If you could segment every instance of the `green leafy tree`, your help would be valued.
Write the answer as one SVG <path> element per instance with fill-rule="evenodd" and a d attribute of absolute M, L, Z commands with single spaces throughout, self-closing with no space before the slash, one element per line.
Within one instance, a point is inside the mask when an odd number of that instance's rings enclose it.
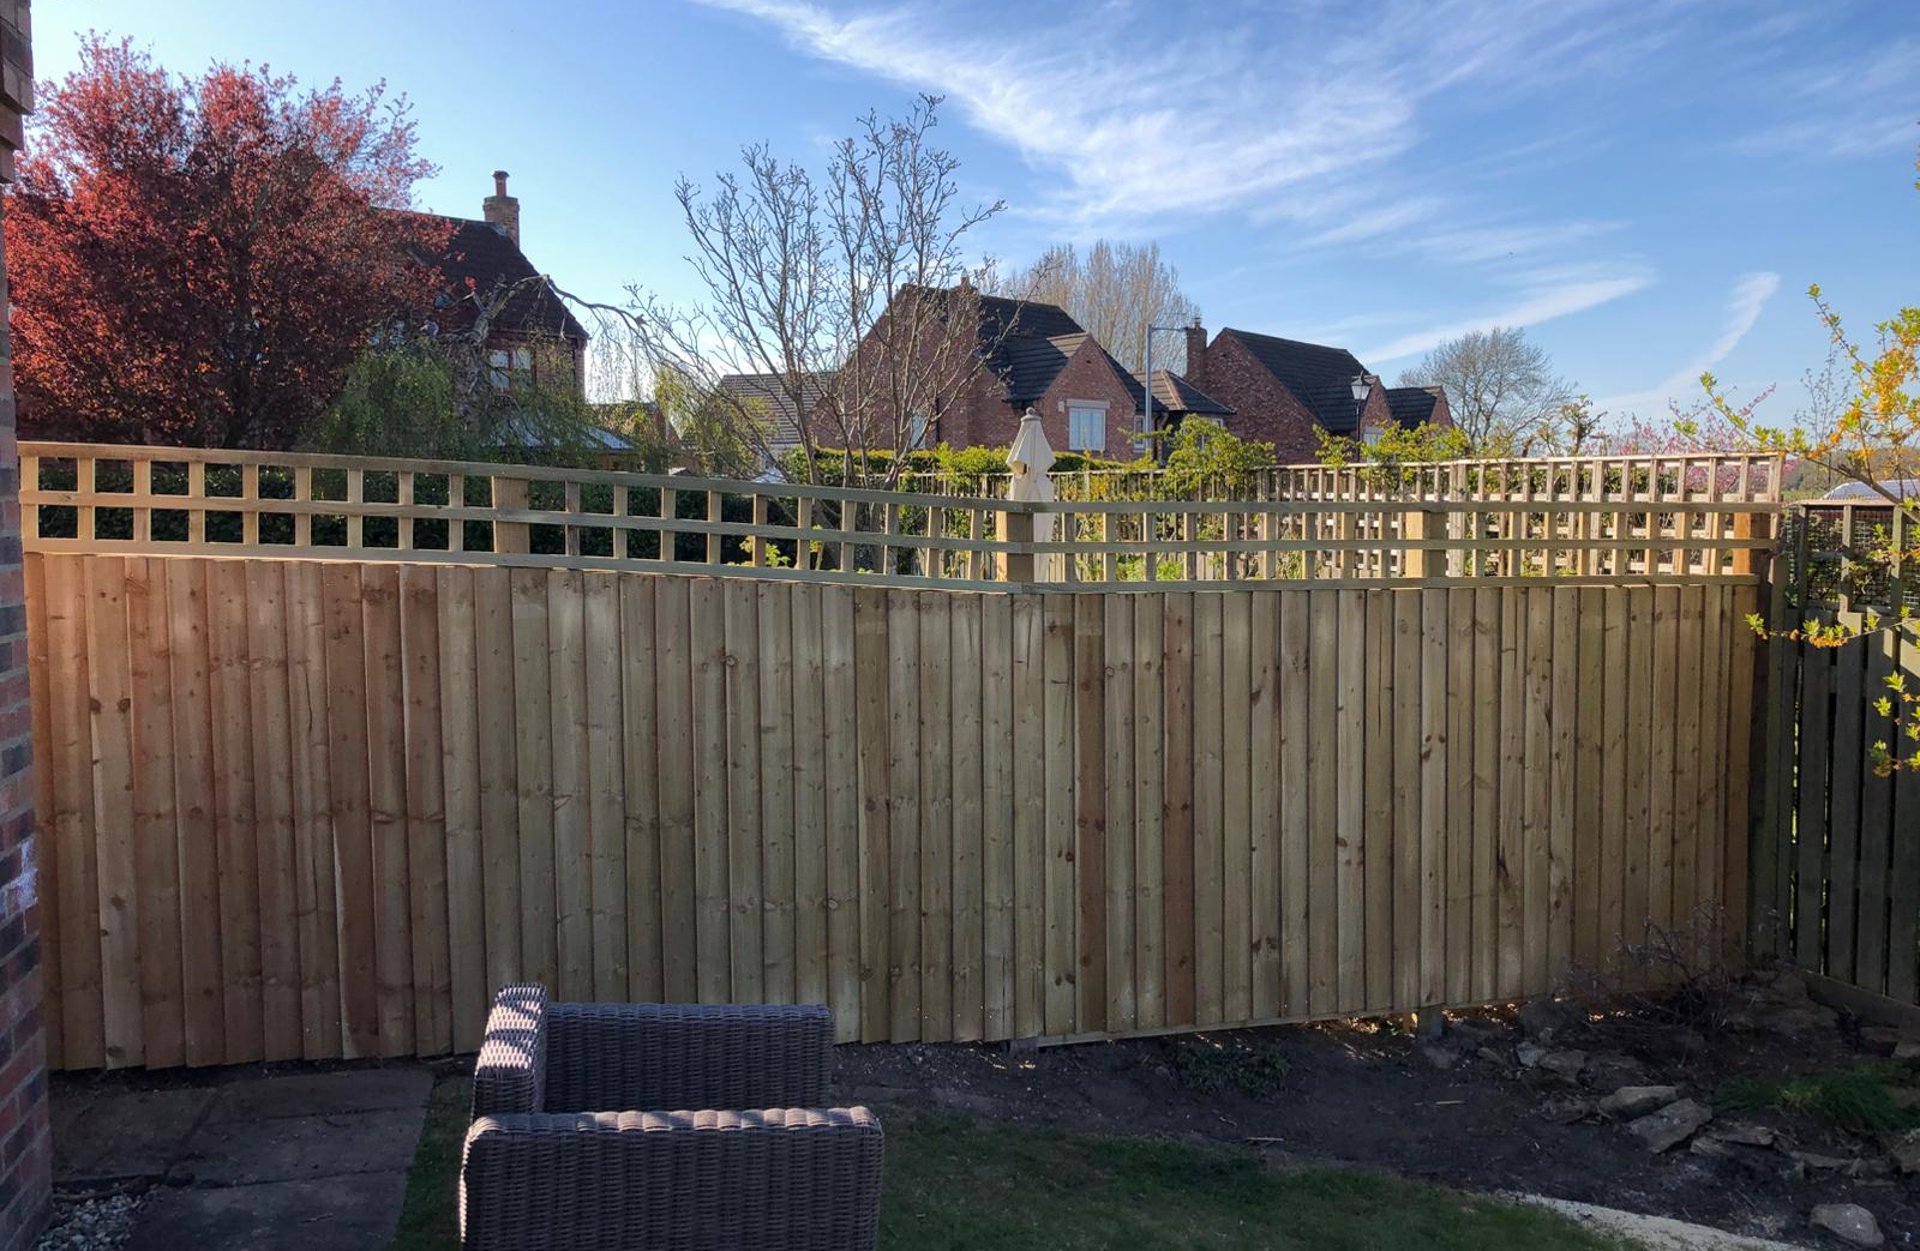
<path fill-rule="evenodd" d="M 1167 498 L 1193 499 L 1210 498 L 1241 498 L 1262 472 L 1273 468 L 1279 463 L 1272 443 L 1238 438 L 1217 421 L 1191 416 L 1183 420 L 1170 439 L 1162 482 Z"/>

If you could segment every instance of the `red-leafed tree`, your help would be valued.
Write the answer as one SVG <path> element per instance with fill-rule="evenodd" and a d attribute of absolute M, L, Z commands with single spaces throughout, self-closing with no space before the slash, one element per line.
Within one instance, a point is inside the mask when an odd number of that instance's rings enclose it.
<path fill-rule="evenodd" d="M 83 50 L 81 69 L 43 91 L 42 108 L 7 211 L 5 229 L 22 431 L 32 436 L 182 445 L 275 448 L 294 444 L 337 394 L 349 366 L 377 332 L 406 310 L 426 307 L 441 280 L 417 255 L 439 255 L 447 240 L 422 238 L 432 220 L 390 210 L 407 207 L 413 183 L 434 171 L 416 156 L 404 99 L 387 100 L 382 86 L 351 95 L 337 83 L 313 92 L 262 67 L 216 65 L 198 80 L 172 76 L 130 45 L 92 39 Z"/>

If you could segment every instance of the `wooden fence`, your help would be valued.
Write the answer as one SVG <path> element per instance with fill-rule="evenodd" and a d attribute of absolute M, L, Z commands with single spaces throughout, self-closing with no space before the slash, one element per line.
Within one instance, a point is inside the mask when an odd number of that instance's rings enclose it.
<path fill-rule="evenodd" d="M 780 575 L 759 565 L 582 566 L 566 553 L 365 551 L 99 534 L 90 541 L 29 529 L 27 577 L 51 1062 L 65 1068 L 438 1053 L 474 1047 L 489 989 L 508 979 L 542 979 L 562 998 L 828 1001 L 844 1040 L 1068 1039 L 1482 1002 L 1551 989 L 1574 964 L 1598 967 L 1648 923 L 1745 922 L 1747 764 L 1758 578 L 1674 562 L 1620 574 L 1234 582 L 1195 587 L 1109 582 L 1075 588 L 928 586 L 897 573 Z M 25 494 L 27 509 L 105 507 L 43 486 Z M 1080 556 L 1010 540 L 1001 557 Z"/>
<path fill-rule="evenodd" d="M 1895 676 L 1911 691 L 1920 690 L 1920 637 L 1911 625 L 1893 629 L 1899 604 L 1913 605 L 1914 591 L 1900 556 L 1911 547 L 1903 514 L 1883 502 L 1845 503 L 1818 501 L 1790 514 L 1783 564 L 1769 618 L 1777 633 L 1766 643 L 1769 690 L 1753 894 L 1756 946 L 1837 982 L 1909 1004 L 1920 1003 L 1920 772 L 1877 772 L 1870 755 L 1874 742 L 1909 755 L 1916 746 L 1899 732 L 1912 714 L 1895 721 L 1875 707 Z M 1837 647 L 1786 636 L 1809 625 L 1840 627 L 1861 637 Z"/>
<path fill-rule="evenodd" d="M 1684 454 L 1480 459 L 1422 463 L 1296 464 L 1239 472 L 1200 484 L 1203 494 L 1262 500 L 1359 501 L 1393 500 L 1512 501 L 1530 502 L 1622 500 L 1700 502 L 1741 501 L 1776 502 L 1781 499 L 1785 457 L 1766 453 L 1688 453 Z M 1194 495 L 1194 475 L 1153 469 L 1066 470 L 1050 475 L 1059 499 L 1077 502 L 1140 501 Z M 906 481 L 914 489 L 937 494 L 1004 495 L 1006 475 L 956 475 L 936 472 L 911 474 Z"/>
<path fill-rule="evenodd" d="M 883 576 L 904 585 L 954 588 L 1057 588 L 1130 583 L 1182 588 L 1243 580 L 1352 584 L 1472 578 L 1478 586 L 1543 577 L 1603 583 L 1637 576 L 1749 581 L 1772 540 L 1768 523 L 1777 508 L 1760 493 L 1595 491 L 1576 498 L 1548 491 L 1539 498 L 1073 500 L 1047 504 L 789 483 L 750 483 L 607 471 L 182 449 L 26 444 L 22 446 L 23 531 L 37 551 L 269 556 L 315 552 L 358 559 L 667 571 L 724 566 L 728 575 L 839 581 Z"/>

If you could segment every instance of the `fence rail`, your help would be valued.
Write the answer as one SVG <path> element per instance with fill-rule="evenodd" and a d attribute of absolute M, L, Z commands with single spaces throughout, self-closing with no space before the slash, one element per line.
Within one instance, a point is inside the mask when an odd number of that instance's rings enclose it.
<path fill-rule="evenodd" d="M 754 483 L 611 471 L 267 453 L 24 443 L 22 450 L 22 529 L 27 549 L 44 552 L 235 556 L 330 555 L 348 559 L 719 573 L 736 576 L 975 589 L 1039 588 L 1140 590 L 1244 583 L 1479 585 L 1546 577 L 1578 582 L 1755 580 L 1772 541 L 1773 504 L 1762 493 L 1684 490 L 1686 458 L 1674 459 L 1683 486 L 1671 494 L 1521 498 L 1345 498 L 1337 484 L 1297 497 L 1208 500 L 1073 500 L 1050 503 L 783 483 Z M 1604 485 L 1607 462 L 1593 462 L 1587 478 Z"/>

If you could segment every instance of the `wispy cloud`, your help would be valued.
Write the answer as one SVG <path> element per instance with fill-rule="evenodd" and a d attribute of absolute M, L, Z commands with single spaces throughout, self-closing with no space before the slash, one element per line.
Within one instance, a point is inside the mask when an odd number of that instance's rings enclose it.
<path fill-rule="evenodd" d="M 1536 281 L 1523 287 L 1510 302 L 1482 314 L 1431 325 L 1370 349 L 1360 357 L 1371 364 L 1390 362 L 1423 353 L 1448 340 L 1473 331 L 1505 327 L 1529 327 L 1603 305 L 1645 289 L 1655 281 L 1654 272 L 1641 266 L 1613 272 L 1575 272 L 1536 275 Z"/>
<path fill-rule="evenodd" d="M 1699 376 L 1712 369 L 1729 355 L 1753 328 L 1767 304 L 1778 291 L 1782 277 L 1775 272 L 1762 271 L 1745 275 L 1737 281 L 1726 303 L 1726 321 L 1720 334 L 1707 349 L 1651 387 L 1639 392 L 1608 397 L 1599 402 L 1598 408 L 1621 415 L 1664 411 L 1671 399 L 1697 391 Z"/>
<path fill-rule="evenodd" d="M 1815 158 L 1850 158 L 1873 156 L 1920 142 L 1920 38 L 1898 39 L 1866 56 L 1794 68 L 1779 79 L 1777 97 L 1786 114 L 1779 121 L 1739 137 L 1734 144 L 1736 151 L 1759 155 L 1787 154 Z"/>
<path fill-rule="evenodd" d="M 1230 210 L 1302 225 L 1323 243 L 1355 242 L 1421 224 L 1444 226 L 1444 199 L 1394 186 L 1391 167 L 1421 142 L 1423 104 L 1440 93 L 1472 85 L 1476 92 L 1509 91 L 1517 80 L 1604 54 L 1591 28 L 1611 28 L 1610 6 L 1591 0 L 1521 10 L 1489 0 L 1395 0 L 1362 22 L 1313 5 L 1289 11 L 1286 43 L 1276 48 L 1270 19 L 1235 28 L 1230 17 L 1213 17 L 1189 38 L 1145 37 L 1123 6 L 1106 5 L 1061 16 L 1034 6 L 1017 22 L 982 21 L 974 7 L 949 8 L 927 3 L 859 10 L 807 0 L 699 0 L 762 21 L 812 55 L 896 82 L 947 94 L 970 122 L 1059 180 L 1035 210 L 1065 231 L 1147 230 L 1164 221 Z"/>

